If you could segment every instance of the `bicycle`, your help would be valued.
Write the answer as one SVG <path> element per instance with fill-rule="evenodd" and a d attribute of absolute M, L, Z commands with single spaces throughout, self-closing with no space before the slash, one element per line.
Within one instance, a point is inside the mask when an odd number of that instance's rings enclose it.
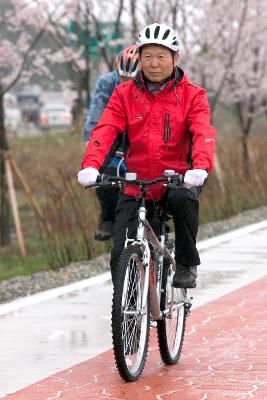
<path fill-rule="evenodd" d="M 126 381 L 136 381 L 140 376 L 144 367 L 148 350 L 150 323 L 151 319 L 157 322 L 157 332 L 159 349 L 163 362 L 168 365 L 176 364 L 180 357 L 184 337 L 186 317 L 190 312 L 191 304 L 187 297 L 187 290 L 172 287 L 172 280 L 176 266 L 174 257 L 175 245 L 174 241 L 169 239 L 168 226 L 166 222 L 167 216 L 162 208 L 158 209 L 160 228 L 159 239 L 146 218 L 146 208 L 145 203 L 147 186 L 158 183 L 182 185 L 183 176 L 167 169 L 162 177 L 151 180 L 137 180 L 135 174 L 127 173 L 125 178 L 104 175 L 94 184 L 87 187 L 104 186 L 102 187 L 117 186 L 122 187 L 125 183 L 139 186 L 141 190 L 140 205 L 138 209 L 138 221 L 136 237 L 132 239 L 126 238 L 125 247 L 120 257 L 114 280 L 112 311 L 112 329 L 113 347 L 116 364 L 121 377 Z"/>

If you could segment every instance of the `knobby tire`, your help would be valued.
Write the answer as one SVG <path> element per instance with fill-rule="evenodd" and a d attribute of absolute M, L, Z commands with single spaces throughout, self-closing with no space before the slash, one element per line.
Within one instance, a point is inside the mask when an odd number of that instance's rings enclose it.
<path fill-rule="evenodd" d="M 157 322 L 158 343 L 161 356 L 162 359 L 165 364 L 170 365 L 176 364 L 179 360 L 182 349 L 183 344 L 186 321 L 186 312 L 185 307 L 183 304 L 179 310 L 177 310 L 177 315 L 174 315 L 172 319 L 169 319 L 165 317 Z M 173 271 L 171 266 L 168 260 L 164 259 L 164 264 L 162 278 L 161 311 L 168 307 L 167 303 L 168 299 L 168 290 L 170 291 L 172 286 L 171 283 L 172 283 Z M 173 288 L 176 297 L 183 297 L 183 289 L 179 289 Z"/>
<path fill-rule="evenodd" d="M 125 315 L 125 311 L 129 310 L 134 312 L 140 306 L 141 286 L 141 276 L 144 272 L 144 267 L 142 263 L 142 254 L 139 245 L 129 245 L 123 252 L 121 256 L 113 279 L 114 283 L 112 310 L 112 328 L 113 346 L 115 361 L 119 372 L 122 378 L 126 381 L 136 381 L 139 377 L 144 367 L 147 355 L 148 347 L 150 324 L 150 307 L 149 294 L 147 297 L 147 305 L 144 315 L 129 316 Z"/>

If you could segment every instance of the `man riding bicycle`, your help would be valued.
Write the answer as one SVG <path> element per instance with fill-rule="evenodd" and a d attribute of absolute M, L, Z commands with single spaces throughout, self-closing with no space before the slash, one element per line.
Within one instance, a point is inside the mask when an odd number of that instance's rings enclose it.
<path fill-rule="evenodd" d="M 154 205 L 157 201 L 173 218 L 175 233 L 175 258 L 177 266 L 173 281 L 173 287 L 191 288 L 196 286 L 196 266 L 201 264 L 196 246 L 196 239 L 198 228 L 198 215 L 199 207 L 197 198 L 207 177 L 208 173 L 212 168 L 215 148 L 215 129 L 210 123 L 210 111 L 205 89 L 190 83 L 185 74 L 177 65 L 179 58 L 179 40 L 177 32 L 167 25 L 155 23 L 145 27 L 139 34 L 136 44 L 139 51 L 141 69 L 134 80 L 117 86 L 98 124 L 93 132 L 82 163 L 83 170 L 78 173 L 78 182 L 86 186 L 95 182 L 101 167 L 114 141 L 121 133 L 126 131 L 129 145 L 126 157 L 126 163 L 128 171 L 137 173 L 137 179 L 153 179 L 163 175 L 164 170 L 171 169 L 184 175 L 184 187 L 155 185 L 147 194 L 148 220 L 153 218 Z M 135 238 L 136 227 L 137 199 L 139 195 L 139 189 L 131 186 L 126 187 L 120 198 L 117 208 L 113 247 L 111 255 L 111 267 L 112 277 L 116 272 L 116 266 L 124 246 L 125 238 Z"/>
<path fill-rule="evenodd" d="M 86 116 L 84 127 L 84 142 L 87 147 L 92 131 L 95 127 L 105 108 L 116 86 L 120 83 L 133 79 L 137 74 L 139 67 L 139 60 L 136 45 L 130 45 L 119 52 L 115 58 L 114 65 L 114 70 L 106 73 L 99 78 L 92 93 L 90 104 Z M 112 238 L 113 233 L 113 226 L 115 219 L 115 213 L 119 196 L 118 188 L 112 188 L 106 189 L 100 187 L 96 189 L 96 193 L 101 209 L 99 221 L 95 234 L 95 239 L 102 241 Z M 107 174 L 116 175 L 118 164 L 122 174 L 125 170 L 125 163 L 120 161 L 124 154 L 125 144 L 121 143 L 117 150 L 115 155 L 102 166 L 101 172 Z"/>

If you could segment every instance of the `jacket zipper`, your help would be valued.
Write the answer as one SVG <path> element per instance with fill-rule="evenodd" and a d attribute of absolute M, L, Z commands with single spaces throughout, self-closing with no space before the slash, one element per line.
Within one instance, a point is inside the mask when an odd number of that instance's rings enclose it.
<path fill-rule="evenodd" d="M 164 139 L 165 145 L 166 143 L 165 149 L 167 149 L 167 143 L 170 139 L 171 130 L 170 123 L 170 113 L 165 113 L 164 116 Z"/>

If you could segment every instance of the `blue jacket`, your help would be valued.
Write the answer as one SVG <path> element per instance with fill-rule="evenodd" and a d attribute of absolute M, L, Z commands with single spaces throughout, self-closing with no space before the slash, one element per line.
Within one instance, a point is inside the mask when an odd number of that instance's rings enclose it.
<path fill-rule="evenodd" d="M 85 121 L 84 130 L 84 141 L 89 141 L 92 129 L 95 127 L 103 112 L 115 88 L 119 83 L 119 79 L 117 71 L 113 71 L 105 74 L 100 77 L 97 81 L 94 89 L 91 95 L 91 101 L 88 108 Z"/>
<path fill-rule="evenodd" d="M 97 81 L 94 89 L 91 95 L 91 99 L 86 115 L 84 127 L 84 142 L 90 140 L 91 132 L 95 127 L 103 112 L 115 88 L 119 83 L 119 77 L 117 71 L 113 71 L 105 74 L 100 77 Z M 116 154 L 112 159 L 108 167 L 116 167 L 121 159 Z M 121 173 L 125 172 L 125 163 L 121 167 Z"/>

